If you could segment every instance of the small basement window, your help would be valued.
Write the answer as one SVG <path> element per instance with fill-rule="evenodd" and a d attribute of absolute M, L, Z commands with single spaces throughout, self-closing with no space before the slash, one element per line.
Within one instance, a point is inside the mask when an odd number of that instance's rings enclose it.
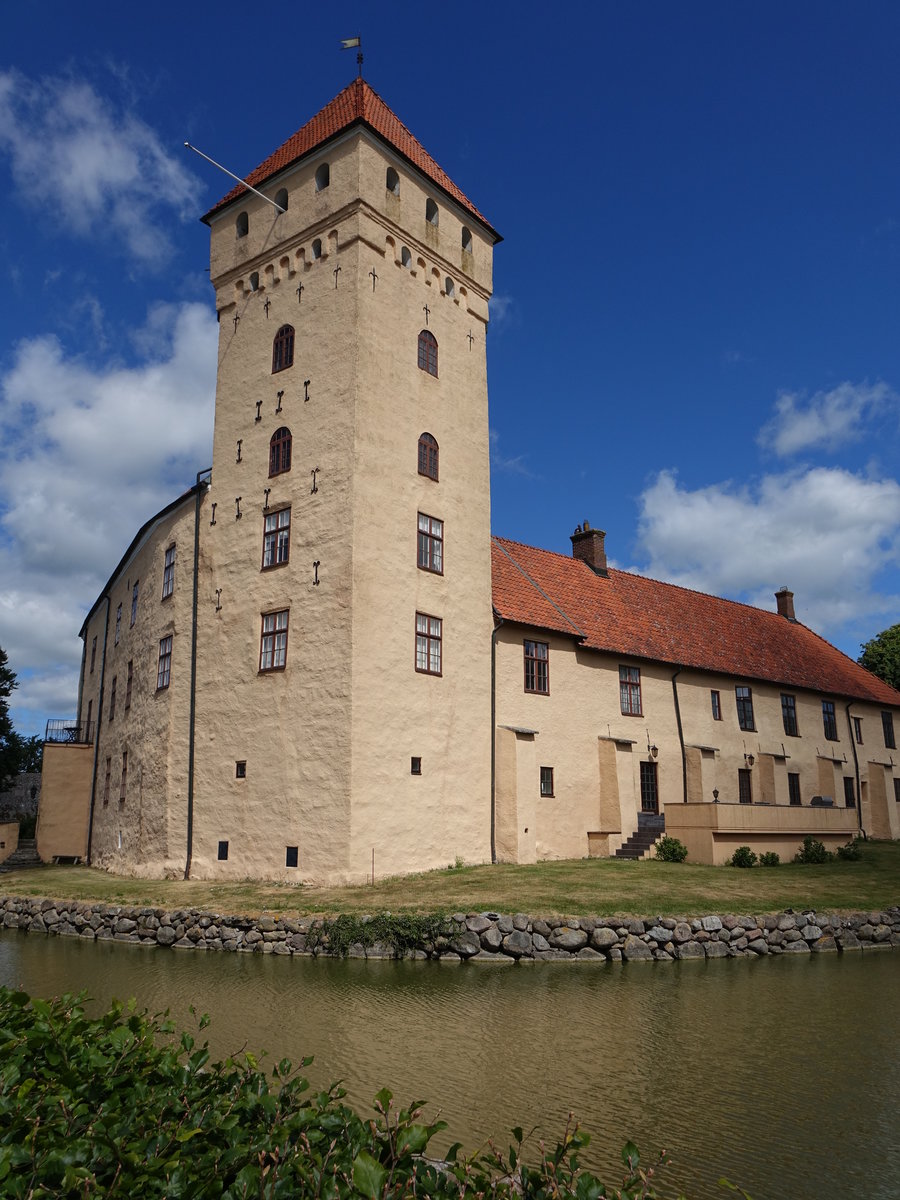
<path fill-rule="evenodd" d="M 239 760 L 235 762 L 235 778 L 240 779 L 246 778 L 247 770 L 247 765 L 246 760 Z"/>
<path fill-rule="evenodd" d="M 218 861 L 228 861 L 229 843 L 227 840 L 220 840 L 218 843 Z"/>
<path fill-rule="evenodd" d="M 422 775 L 422 760 L 420 756 L 411 756 L 411 775 Z"/>
<path fill-rule="evenodd" d="M 285 864 L 287 868 L 298 868 L 298 846 L 286 846 L 286 855 Z"/>

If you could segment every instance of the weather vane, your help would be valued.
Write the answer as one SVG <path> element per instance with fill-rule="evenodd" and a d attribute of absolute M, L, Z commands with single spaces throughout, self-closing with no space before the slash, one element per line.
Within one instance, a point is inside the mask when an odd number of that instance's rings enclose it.
<path fill-rule="evenodd" d="M 358 74 L 360 78 L 362 74 L 363 55 L 361 48 L 361 34 L 353 38 L 345 39 L 341 39 L 341 47 L 343 50 L 357 48 L 358 51 L 357 56 Z"/>

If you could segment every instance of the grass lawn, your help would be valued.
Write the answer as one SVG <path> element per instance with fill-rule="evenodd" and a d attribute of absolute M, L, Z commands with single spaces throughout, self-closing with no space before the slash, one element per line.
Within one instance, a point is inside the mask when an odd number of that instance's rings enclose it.
<path fill-rule="evenodd" d="M 697 865 L 593 859 L 558 861 L 525 866 L 507 865 L 465 867 L 385 879 L 374 886 L 320 887 L 270 884 L 124 879 L 86 867 L 49 867 L 0 875 L 0 895 L 38 896 L 120 904 L 148 905 L 170 909 L 196 907 L 226 914 L 257 915 L 263 911 L 293 915 L 390 912 L 493 911 L 539 915 L 700 915 L 711 912 L 766 913 L 787 908 L 845 912 L 886 908 L 900 902 L 900 842 L 869 842 L 862 846 L 862 860 L 815 866 L 792 865 L 748 870 Z"/>

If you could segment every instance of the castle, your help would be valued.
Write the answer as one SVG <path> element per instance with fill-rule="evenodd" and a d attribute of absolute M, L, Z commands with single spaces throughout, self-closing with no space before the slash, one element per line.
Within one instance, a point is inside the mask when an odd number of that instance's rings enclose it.
<path fill-rule="evenodd" d="M 874 837 L 900 837 L 899 695 L 796 621 L 786 588 L 771 613 L 607 568 L 603 533 L 584 521 L 572 536 L 572 558 L 491 537 L 486 336 L 496 230 L 362 78 L 356 79 L 205 215 L 220 335 L 212 466 L 139 531 L 86 618 L 77 717 L 48 727 L 37 843 L 43 859 L 78 858 L 123 874 L 340 882 L 472 862 L 639 853 L 666 827 L 701 861 L 720 862 L 741 842 L 792 854 L 805 832 L 839 845 L 861 828 Z"/>

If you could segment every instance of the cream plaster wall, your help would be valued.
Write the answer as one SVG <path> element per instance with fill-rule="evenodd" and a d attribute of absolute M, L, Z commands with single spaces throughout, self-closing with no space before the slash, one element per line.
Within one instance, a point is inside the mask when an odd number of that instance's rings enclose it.
<path fill-rule="evenodd" d="M 41 792 L 36 829 L 36 846 L 39 857 L 45 862 L 51 862 L 57 857 L 85 859 L 87 855 L 88 827 L 93 746 L 79 745 L 44 743 Z"/>
<path fill-rule="evenodd" d="M 832 851 L 852 838 L 857 830 L 855 811 L 845 808 L 815 808 L 761 805 L 691 803 L 670 806 L 666 815 L 666 833 L 682 841 L 688 849 L 689 861 L 714 865 L 725 865 L 739 845 L 749 845 L 758 853 L 773 851 L 789 862 L 797 852 L 805 836 L 811 835 L 822 841 Z"/>
<path fill-rule="evenodd" d="M 0 822 L 0 863 L 6 860 L 18 848 L 18 842 L 19 824 L 17 820 L 12 822 Z"/>

